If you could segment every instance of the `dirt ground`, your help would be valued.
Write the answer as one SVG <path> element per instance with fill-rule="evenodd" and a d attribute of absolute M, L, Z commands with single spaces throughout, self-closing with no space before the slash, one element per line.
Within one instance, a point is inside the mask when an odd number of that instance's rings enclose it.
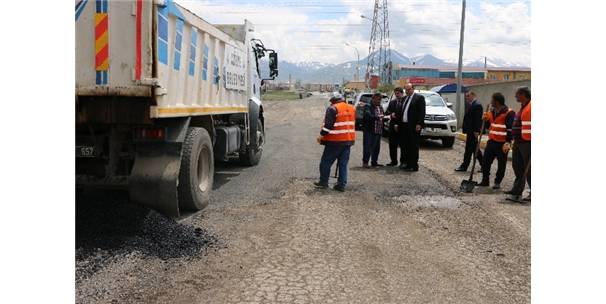
<path fill-rule="evenodd" d="M 314 189 L 312 184 L 318 177 L 318 165 L 323 148 L 315 143 L 327 102 L 326 96 L 315 96 L 301 100 L 266 102 L 265 107 L 267 140 L 260 165 L 246 168 L 232 163 L 217 163 L 212 201 L 208 208 L 180 222 L 174 222 L 153 211 L 129 204 L 123 193 L 86 193 L 77 199 L 76 237 L 76 302 L 81 303 L 530 303 L 530 205 L 505 203 L 502 192 L 480 187 L 472 194 L 459 193 L 459 183 L 469 175 L 453 171 L 462 160 L 463 144 L 457 141 L 452 149 L 442 148 L 439 142 L 428 141 L 422 142 L 419 171 L 410 173 L 389 167 L 366 169 L 361 168 L 361 132 L 351 154 L 348 186 L 346 193 Z M 502 189 L 511 189 L 513 173 L 509 162 Z M 388 144 L 383 140 L 380 163 L 388 163 Z"/>

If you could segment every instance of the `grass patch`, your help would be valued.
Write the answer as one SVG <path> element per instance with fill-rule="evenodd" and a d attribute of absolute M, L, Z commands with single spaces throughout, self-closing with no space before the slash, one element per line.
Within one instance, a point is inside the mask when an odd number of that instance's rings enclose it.
<path fill-rule="evenodd" d="M 268 91 L 261 94 L 261 99 L 264 100 L 268 101 L 285 100 L 292 100 L 299 99 L 299 94 L 300 93 L 283 90 L 270 90 L 272 91 Z"/>

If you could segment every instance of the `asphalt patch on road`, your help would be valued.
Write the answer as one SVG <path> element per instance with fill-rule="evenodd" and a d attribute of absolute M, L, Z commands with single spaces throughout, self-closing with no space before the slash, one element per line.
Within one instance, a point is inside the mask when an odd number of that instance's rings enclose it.
<path fill-rule="evenodd" d="M 141 255 L 145 257 L 154 257 L 164 260 L 176 258 L 196 258 L 206 255 L 209 248 L 219 245 L 219 239 L 211 233 L 201 228 L 186 224 L 176 222 L 172 219 L 147 208 L 129 203 L 127 193 L 106 191 L 89 193 L 78 196 L 76 202 L 76 281 L 86 278 L 120 257 L 131 255 Z"/>

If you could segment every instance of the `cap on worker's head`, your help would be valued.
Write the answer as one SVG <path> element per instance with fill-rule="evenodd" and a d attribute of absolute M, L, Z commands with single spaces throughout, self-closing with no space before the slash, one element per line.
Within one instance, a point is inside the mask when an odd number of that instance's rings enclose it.
<path fill-rule="evenodd" d="M 331 97 L 330 100 L 331 102 L 340 101 L 344 99 L 342 95 L 340 93 L 334 92 Z"/>

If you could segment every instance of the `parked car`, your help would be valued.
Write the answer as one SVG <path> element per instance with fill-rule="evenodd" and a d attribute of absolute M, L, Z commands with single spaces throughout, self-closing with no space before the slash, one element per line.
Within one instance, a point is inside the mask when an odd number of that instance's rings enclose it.
<path fill-rule="evenodd" d="M 421 138 L 432 139 L 440 139 L 443 146 L 449 148 L 454 145 L 457 127 L 457 120 L 454 112 L 450 108 L 453 104 L 445 102 L 439 94 L 429 91 L 417 90 L 416 93 L 425 96 L 426 108 L 425 125 L 421 132 Z M 389 119 L 387 116 L 384 126 L 385 129 L 384 134 L 389 133 Z M 384 110 L 386 110 L 388 103 L 383 103 Z"/>
<path fill-rule="evenodd" d="M 356 110 L 356 121 L 355 130 L 362 130 L 363 117 L 364 113 L 363 111 L 366 104 L 370 103 L 373 95 L 373 93 L 367 92 L 362 92 L 357 95 L 355 99 L 354 106 Z M 386 94 L 382 93 L 382 97 L 381 104 L 385 110 L 389 101 L 389 97 Z"/>

